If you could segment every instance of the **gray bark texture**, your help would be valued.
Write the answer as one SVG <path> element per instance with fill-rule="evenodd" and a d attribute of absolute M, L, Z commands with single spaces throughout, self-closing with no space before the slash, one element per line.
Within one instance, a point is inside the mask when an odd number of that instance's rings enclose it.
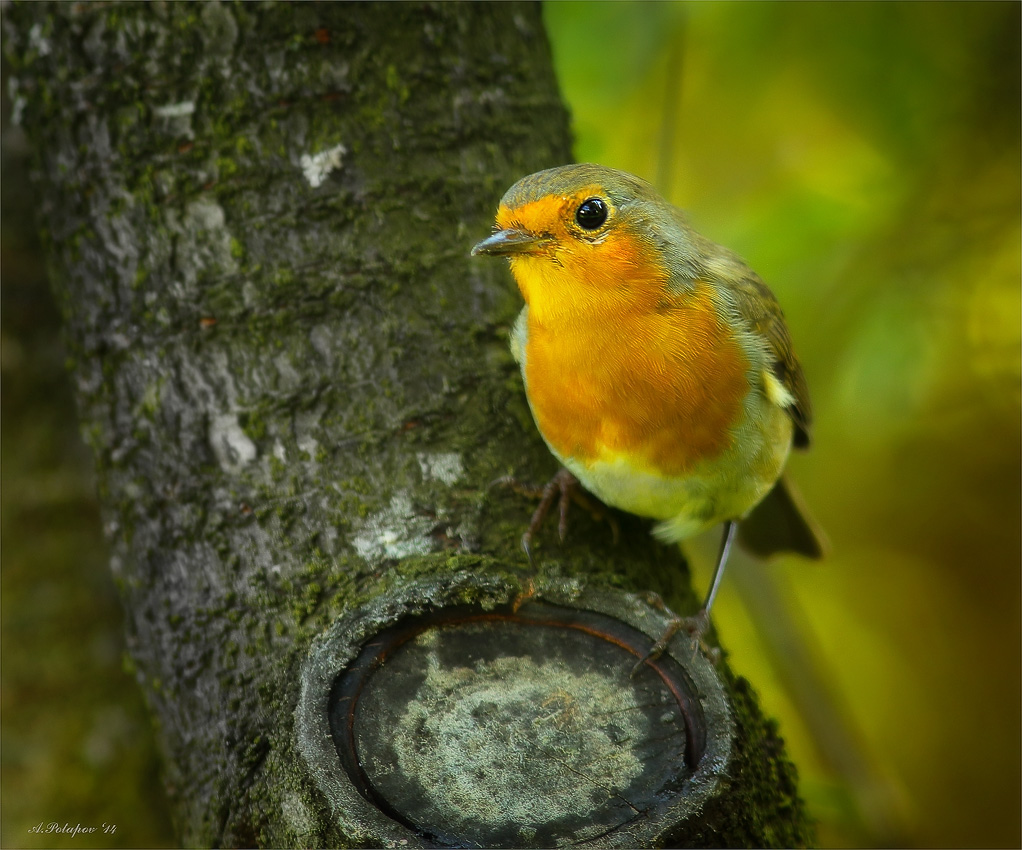
<path fill-rule="evenodd" d="M 176 827 L 185 846 L 356 846 L 374 841 L 339 822 L 309 774 L 295 743 L 300 673 L 315 639 L 339 619 L 419 586 L 471 587 L 493 579 L 527 587 L 519 539 L 533 505 L 491 481 L 503 475 L 542 481 L 556 469 L 531 420 L 506 337 L 521 302 L 503 264 L 470 259 L 469 247 L 488 232 L 498 197 L 519 176 L 570 160 L 569 117 L 561 104 L 538 6 L 511 4 L 203 4 L 17 3 L 5 10 L 5 45 L 12 65 L 14 110 L 34 146 L 40 222 L 72 361 L 83 433 L 94 454 L 114 573 L 127 614 L 130 655 L 155 723 Z M 726 777 L 695 823 L 670 840 L 695 845 L 799 845 L 812 838 L 774 725 L 760 716 L 749 687 L 720 665 L 737 731 Z M 616 547 L 607 528 L 576 510 L 566 543 L 549 527 L 538 540 L 536 584 L 569 580 L 618 592 L 656 589 L 675 605 L 695 607 L 680 554 L 653 542 L 644 523 L 625 516 Z"/>

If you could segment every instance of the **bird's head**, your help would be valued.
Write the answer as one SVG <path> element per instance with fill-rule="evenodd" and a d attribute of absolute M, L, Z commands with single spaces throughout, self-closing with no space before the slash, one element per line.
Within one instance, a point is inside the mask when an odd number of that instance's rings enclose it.
<path fill-rule="evenodd" d="M 591 164 L 576 164 L 545 170 L 522 178 L 506 192 L 498 208 L 495 232 L 472 248 L 472 254 L 508 256 L 516 281 L 535 319 L 575 317 L 620 309 L 640 309 L 661 299 L 669 282 L 683 274 L 696 256 L 689 232 L 677 212 L 650 184 L 628 173 Z"/>

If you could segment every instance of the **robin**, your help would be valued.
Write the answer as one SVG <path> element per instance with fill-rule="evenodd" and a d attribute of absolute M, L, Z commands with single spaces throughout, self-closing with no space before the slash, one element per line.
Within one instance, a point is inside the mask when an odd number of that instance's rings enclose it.
<path fill-rule="evenodd" d="M 547 486 L 522 542 L 526 549 L 559 493 L 562 538 L 568 504 L 580 484 L 607 505 L 656 521 L 652 534 L 666 542 L 681 541 L 723 522 L 722 544 L 711 586 L 695 618 L 678 619 L 656 645 L 656 655 L 680 626 L 703 633 L 735 538 L 759 557 L 790 550 L 817 559 L 824 553 L 821 537 L 782 474 L 791 446 L 804 450 L 810 443 L 811 407 L 806 383 L 778 302 L 762 280 L 735 255 L 694 232 L 681 211 L 664 200 L 649 183 L 631 174 L 592 164 L 573 164 L 541 171 L 515 182 L 500 201 L 494 233 L 473 247 L 472 254 L 505 256 L 526 303 L 512 332 L 511 349 L 521 369 L 529 405 L 541 435 L 563 468 Z"/>

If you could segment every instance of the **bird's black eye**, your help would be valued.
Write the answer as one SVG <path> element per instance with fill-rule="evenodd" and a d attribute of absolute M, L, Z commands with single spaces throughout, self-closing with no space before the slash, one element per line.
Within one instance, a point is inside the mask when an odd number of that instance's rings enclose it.
<path fill-rule="evenodd" d="M 604 224 L 608 216 L 608 206 L 601 198 L 594 197 L 586 200 L 580 205 L 575 214 L 575 219 L 579 226 L 586 230 L 595 230 Z"/>

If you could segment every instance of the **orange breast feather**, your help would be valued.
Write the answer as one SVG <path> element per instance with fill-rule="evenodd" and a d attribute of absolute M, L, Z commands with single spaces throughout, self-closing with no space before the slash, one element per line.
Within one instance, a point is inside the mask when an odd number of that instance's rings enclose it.
<path fill-rule="evenodd" d="M 683 476 L 697 462 L 717 456 L 731 445 L 730 430 L 742 417 L 742 401 L 748 390 L 746 357 L 718 315 L 703 284 L 689 294 L 654 309 L 622 310 L 609 323 L 606 316 L 578 322 L 569 327 L 554 327 L 532 320 L 531 309 L 526 356 L 526 377 L 531 405 L 541 432 L 558 454 L 585 462 L 623 458 L 639 468 L 667 476 Z"/>

